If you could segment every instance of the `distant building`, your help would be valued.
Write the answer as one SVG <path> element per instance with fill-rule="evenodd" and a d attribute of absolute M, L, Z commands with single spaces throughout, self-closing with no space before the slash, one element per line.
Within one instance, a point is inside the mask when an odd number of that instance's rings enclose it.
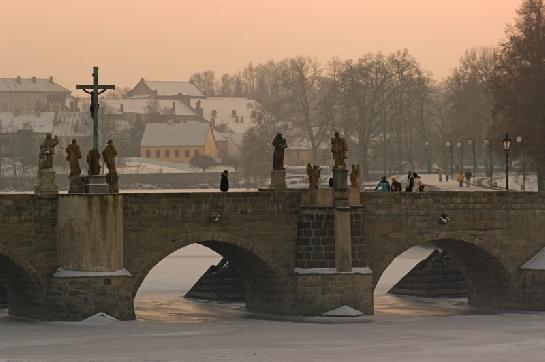
<path fill-rule="evenodd" d="M 147 98 L 173 100 L 179 100 L 189 105 L 191 99 L 196 98 L 205 98 L 205 97 L 201 90 L 191 82 L 185 81 L 149 81 L 142 78 L 141 79 L 134 88 L 127 93 L 127 98 Z"/>
<path fill-rule="evenodd" d="M 291 166 L 302 166 L 308 163 L 313 163 L 313 151 L 310 143 L 305 137 L 295 137 L 291 138 L 287 135 L 288 148 L 285 149 L 285 164 Z M 325 142 L 318 147 L 318 159 L 315 163 L 322 164 L 327 164 L 330 156 L 329 143 Z"/>
<path fill-rule="evenodd" d="M 163 161 L 187 163 L 195 156 L 201 154 L 207 155 L 216 159 L 218 156 L 218 152 L 213 132 L 209 125 L 206 123 L 195 121 L 189 121 L 185 122 L 177 123 L 172 122 L 166 123 L 150 123 L 146 124 L 140 147 L 141 157 Z"/>
<path fill-rule="evenodd" d="M 39 145 L 48 133 L 59 136 L 59 144 L 56 155 L 59 160 L 64 158 L 64 148 L 70 143 L 72 139 L 76 139 L 84 151 L 90 147 L 92 131 L 92 120 L 89 113 L 71 112 L 0 112 L 0 141 L 4 157 L 22 158 L 26 162 L 37 162 L 39 151 Z"/>
<path fill-rule="evenodd" d="M 205 99 L 191 99 L 191 105 L 198 113 L 202 113 L 203 118 L 210 123 L 213 128 L 223 132 L 230 131 L 236 134 L 244 134 L 247 130 L 256 125 L 258 118 L 263 116 L 262 106 L 254 100 L 241 97 L 208 97 Z"/>
<path fill-rule="evenodd" d="M 102 112 L 108 114 L 123 115 L 127 114 L 150 115 L 164 115 L 169 116 L 169 119 L 184 120 L 199 120 L 200 116 L 188 105 L 178 100 L 156 99 L 136 99 L 132 98 L 120 99 L 113 99 L 105 98 L 100 100 L 100 107 Z"/>
<path fill-rule="evenodd" d="M 71 92 L 69 90 L 54 82 L 53 77 L 46 79 L 38 78 L 34 77 L 30 78 L 23 78 L 19 76 L 15 78 L 0 78 L 0 112 L 21 112 L 36 111 L 40 112 L 51 111 L 62 111 L 67 110 L 67 100 Z"/>

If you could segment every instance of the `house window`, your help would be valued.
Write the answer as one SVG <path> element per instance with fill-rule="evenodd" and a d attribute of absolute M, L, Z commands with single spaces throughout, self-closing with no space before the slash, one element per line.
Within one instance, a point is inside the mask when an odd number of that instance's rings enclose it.
<path fill-rule="evenodd" d="M 240 123 L 243 123 L 244 121 L 244 117 L 242 116 L 240 116 Z"/>
<path fill-rule="evenodd" d="M 189 150 L 186 149 L 184 152 L 184 154 L 185 158 L 186 158 L 190 157 L 190 153 Z"/>
<path fill-rule="evenodd" d="M 232 117 L 236 117 L 237 116 L 237 112 L 234 108 L 232 111 Z"/>
<path fill-rule="evenodd" d="M 155 152 L 155 156 L 156 158 L 160 158 L 160 150 L 156 150 Z"/>
<path fill-rule="evenodd" d="M 168 150 L 165 150 L 165 156 L 166 158 L 170 158 L 170 150 L 166 149 Z"/>
<path fill-rule="evenodd" d="M 194 150 L 194 155 L 197 156 L 195 155 L 199 155 L 199 150 L 197 149 Z"/>
<path fill-rule="evenodd" d="M 179 150 L 175 150 L 175 158 L 179 158 L 180 156 L 180 151 Z"/>
<path fill-rule="evenodd" d="M 146 150 L 145 152 L 146 158 L 151 158 L 151 152 L 150 150 Z"/>

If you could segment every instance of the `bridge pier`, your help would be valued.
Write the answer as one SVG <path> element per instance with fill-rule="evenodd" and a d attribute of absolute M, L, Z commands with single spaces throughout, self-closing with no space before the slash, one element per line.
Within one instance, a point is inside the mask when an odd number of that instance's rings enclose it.
<path fill-rule="evenodd" d="M 132 275 L 123 267 L 123 200 L 120 194 L 70 194 L 59 196 L 57 216 L 57 252 L 59 267 L 53 275 L 47 291 L 47 311 L 44 319 L 57 320 L 81 320 L 100 312 L 106 313 L 120 320 L 134 319 L 133 296 L 131 292 Z"/>

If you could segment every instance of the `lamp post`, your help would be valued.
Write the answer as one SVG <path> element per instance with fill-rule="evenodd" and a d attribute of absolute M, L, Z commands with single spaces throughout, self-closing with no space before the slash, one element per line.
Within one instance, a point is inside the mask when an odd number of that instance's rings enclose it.
<path fill-rule="evenodd" d="M 464 167 L 464 147 L 462 142 L 457 142 L 457 147 L 460 148 L 460 169 L 463 173 Z"/>
<path fill-rule="evenodd" d="M 449 148 L 450 152 L 450 157 L 449 168 L 450 178 L 453 179 L 453 143 L 448 141 L 445 144 L 446 147 Z"/>
<path fill-rule="evenodd" d="M 516 141 L 517 143 L 521 145 L 522 151 L 522 168 L 523 180 L 522 191 L 525 191 L 526 179 L 526 169 L 525 150 L 525 143 L 524 145 L 522 136 L 517 136 Z"/>
<path fill-rule="evenodd" d="M 487 167 L 487 171 L 489 175 L 489 178 L 490 188 L 492 188 L 493 170 L 493 162 L 492 147 L 489 139 L 484 139 L 484 147 L 487 148 L 483 151 L 488 151 L 489 155 L 489 160 L 484 162 L 485 163 Z M 486 161 L 486 154 L 484 157 Z"/>
<path fill-rule="evenodd" d="M 425 152 L 427 168 L 427 173 L 430 174 L 431 172 L 431 166 L 429 150 L 429 145 L 430 145 L 429 141 L 425 141 L 424 144 L 425 148 Z"/>
<path fill-rule="evenodd" d="M 469 146 L 472 148 L 473 164 L 473 177 L 476 177 L 477 167 L 476 163 L 475 144 L 474 140 L 471 138 L 470 137 L 467 141 Z"/>
<path fill-rule="evenodd" d="M 505 161 L 506 183 L 506 190 L 509 190 L 509 177 L 508 173 L 509 169 L 509 154 L 511 143 L 511 141 L 507 133 L 504 139 L 503 140 L 503 146 L 505 153 Z"/>

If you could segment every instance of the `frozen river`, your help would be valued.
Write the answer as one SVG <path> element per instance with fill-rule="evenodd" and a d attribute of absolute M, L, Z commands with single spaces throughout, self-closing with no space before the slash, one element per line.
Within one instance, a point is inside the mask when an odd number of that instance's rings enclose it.
<path fill-rule="evenodd" d="M 152 271 L 142 286 L 136 300 L 138 321 L 120 322 L 98 318 L 90 322 L 80 323 L 23 321 L 11 319 L 4 310 L 0 310 L 0 361 L 262 361 L 539 361 L 543 361 L 545 352 L 545 313 L 502 313 L 470 309 L 464 299 L 450 299 L 428 300 L 390 296 L 385 293 L 402 275 L 430 252 L 426 249 L 412 249 L 396 260 L 383 276 L 376 292 L 376 315 L 371 322 L 353 324 L 318 324 L 264 320 L 245 312 L 243 304 L 226 305 L 194 302 L 183 299 L 183 295 L 209 266 L 218 262 L 220 257 L 199 246 L 191 246 L 168 257 Z"/>

